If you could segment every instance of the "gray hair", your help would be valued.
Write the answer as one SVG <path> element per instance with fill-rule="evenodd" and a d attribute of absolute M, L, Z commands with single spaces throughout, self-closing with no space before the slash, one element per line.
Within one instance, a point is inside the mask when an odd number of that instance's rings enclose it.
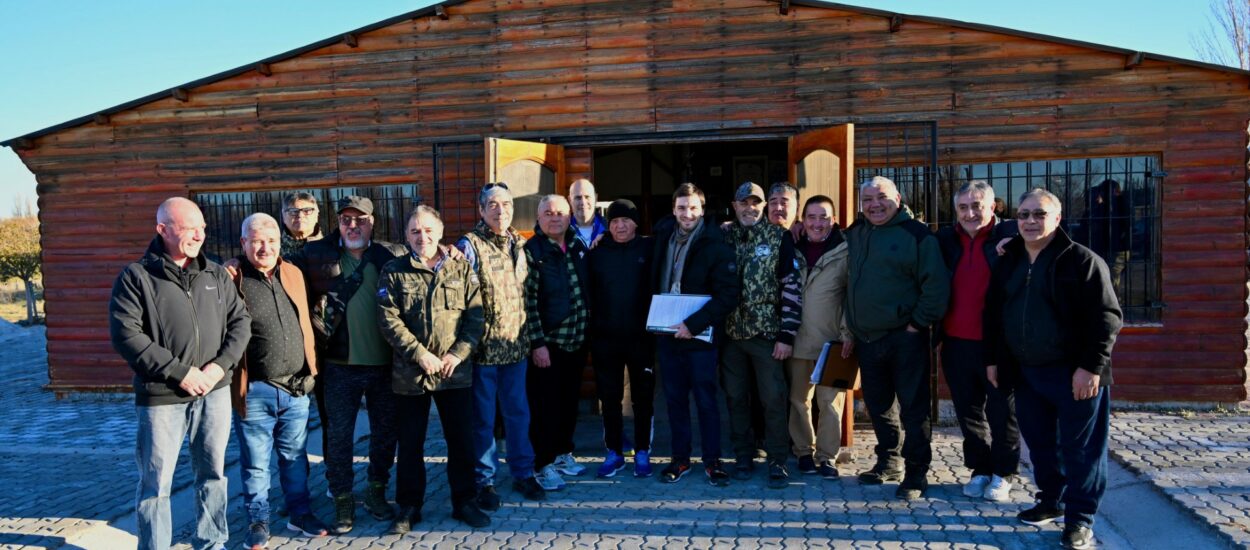
<path fill-rule="evenodd" d="M 992 186 L 983 180 L 972 180 L 962 185 L 955 193 L 952 198 L 953 203 L 957 208 L 957 203 L 960 197 L 974 193 L 979 193 L 983 200 L 993 204 L 995 193 Z"/>
<path fill-rule="evenodd" d="M 883 176 L 875 176 L 869 180 L 862 183 L 859 190 L 861 194 L 861 196 L 865 188 L 874 187 L 883 190 L 890 189 L 901 200 L 901 193 L 893 180 Z"/>
<path fill-rule="evenodd" d="M 1045 189 L 1040 187 L 1031 189 L 1020 195 L 1019 200 L 1020 204 L 1031 198 L 1037 198 L 1039 202 L 1044 201 L 1048 202 L 1055 207 L 1055 213 L 1059 216 L 1062 212 L 1062 204 L 1060 200 L 1056 195 Z"/>
<path fill-rule="evenodd" d="M 484 210 L 492 197 L 498 194 L 504 194 L 511 201 L 512 195 L 506 183 L 499 182 L 497 183 L 487 183 L 479 193 L 478 202 L 479 207 Z"/>
<path fill-rule="evenodd" d="M 272 228 L 276 231 L 280 231 L 278 223 L 273 217 L 267 214 L 258 212 L 250 215 L 243 220 L 241 226 L 241 235 L 244 239 L 249 238 L 253 230 L 257 229 Z"/>
<path fill-rule="evenodd" d="M 305 191 L 300 191 L 287 194 L 284 198 L 284 208 L 292 207 L 297 201 L 303 201 L 312 202 L 316 207 L 318 204 L 318 199 L 312 194 Z"/>
<path fill-rule="evenodd" d="M 786 181 L 772 183 L 766 196 L 771 197 L 776 194 L 781 193 L 791 194 L 795 199 L 797 201 L 799 197 L 799 193 L 798 189 Z"/>
<path fill-rule="evenodd" d="M 558 200 L 562 202 L 567 206 L 570 206 L 566 198 L 560 195 L 556 194 L 549 194 L 542 197 L 538 203 L 537 208 L 537 214 L 541 215 L 542 212 L 549 204 Z"/>
<path fill-rule="evenodd" d="M 406 221 L 406 225 L 411 224 L 413 220 L 422 215 L 428 216 L 435 220 L 440 227 L 444 227 L 444 223 L 441 218 L 441 214 L 434 208 L 424 205 L 418 205 L 409 215 Z"/>

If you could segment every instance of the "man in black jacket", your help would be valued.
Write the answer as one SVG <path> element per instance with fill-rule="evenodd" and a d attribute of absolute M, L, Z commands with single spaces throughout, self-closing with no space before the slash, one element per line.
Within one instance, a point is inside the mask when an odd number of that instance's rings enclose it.
<path fill-rule="evenodd" d="M 1069 548 L 1090 548 L 1093 543 L 1092 524 L 1106 486 L 1106 459 L 1108 440 L 1112 349 L 1122 323 L 1122 314 L 1111 283 L 1107 264 L 1089 249 L 1073 242 L 1060 228 L 1061 204 L 1056 196 L 1042 189 L 1034 189 L 1022 195 L 1017 213 L 1020 235 L 1006 246 L 1006 253 L 994 268 L 984 314 L 987 379 L 996 386 L 1015 385 L 1019 424 L 1034 467 L 1038 505 L 1017 515 L 1026 524 L 1041 525 L 1064 517 L 1063 545 Z"/>
<path fill-rule="evenodd" d="M 199 254 L 205 238 L 205 221 L 195 202 L 177 196 L 162 203 L 157 212 L 156 236 L 141 259 L 127 266 L 115 280 L 109 307 L 109 329 L 113 347 L 134 371 L 134 388 L 139 425 L 136 449 L 139 477 L 136 508 L 139 549 L 165 549 L 171 545 L 172 529 L 169 497 L 174 471 L 184 436 L 189 432 L 191 457 L 195 472 L 197 521 L 192 543 L 197 549 L 224 545 L 229 537 L 227 522 L 227 479 L 223 468 L 231 421 L 230 374 L 243 355 L 250 337 L 250 317 L 226 271 Z"/>
<path fill-rule="evenodd" d="M 370 429 L 369 485 L 365 494 L 365 509 L 378 520 L 389 521 L 395 518 L 394 510 L 386 500 L 385 493 L 396 451 L 395 402 L 391 388 L 392 350 L 381 333 L 376 318 L 378 280 L 385 263 L 406 253 L 404 246 L 372 240 L 374 206 L 369 198 L 354 195 L 342 198 L 337 202 L 338 229 L 325 239 L 309 243 L 290 260 L 304 272 L 308 280 L 314 330 L 324 365 L 320 375 L 324 393 L 324 427 L 327 443 L 325 450 L 326 476 L 336 507 L 334 530 L 338 535 L 350 531 L 354 524 L 352 451 L 356 418 L 362 396 L 366 396 Z"/>
<path fill-rule="evenodd" d="M 672 463 L 661 472 L 661 481 L 674 484 L 690 470 L 691 438 L 689 396 L 693 392 L 699 416 L 703 461 L 708 482 L 716 486 L 727 486 L 729 478 L 720 461 L 720 415 L 717 400 L 717 350 L 714 344 L 695 338 L 710 328 L 715 328 L 717 340 L 724 338 L 722 323 L 737 304 L 740 286 L 734 254 L 714 220 L 704 217 L 705 194 L 693 184 L 683 183 L 674 191 L 674 217 L 663 220 L 656 226 L 656 240 L 652 279 L 655 293 L 689 294 L 710 296 L 710 300 L 681 323 L 669 328 L 673 335 L 662 335 L 657 338 L 659 364 L 664 373 L 662 379 L 672 434 Z"/>
<path fill-rule="evenodd" d="M 597 392 L 601 405 L 604 427 L 604 442 L 609 452 L 597 472 L 598 477 L 612 477 L 625 467 L 622 404 L 624 393 L 624 373 L 628 370 L 634 419 L 634 441 L 637 446 L 634 473 L 635 477 L 648 477 L 653 473 L 649 458 L 655 384 L 653 342 L 645 328 L 650 298 L 649 280 L 654 249 L 653 239 L 636 235 L 640 217 L 634 202 L 619 198 L 608 207 L 608 231 L 611 237 L 603 240 L 590 252 L 591 306 L 591 342 Z"/>
<path fill-rule="evenodd" d="M 1009 498 L 1012 478 L 1017 474 L 1020 454 L 1019 433 L 1014 408 L 1014 397 L 1008 388 L 997 389 L 990 386 L 985 374 L 982 317 L 992 269 L 1000 257 L 995 248 L 1003 238 L 1016 235 L 1016 223 L 999 221 L 993 214 L 994 190 L 987 182 L 976 180 L 963 185 L 953 196 L 958 223 L 940 229 L 936 235 L 951 278 L 951 299 L 940 330 L 941 363 L 964 439 L 963 448 L 965 464 L 972 472 L 969 482 L 964 485 L 963 492 L 966 496 L 994 501 L 1003 501 Z"/>

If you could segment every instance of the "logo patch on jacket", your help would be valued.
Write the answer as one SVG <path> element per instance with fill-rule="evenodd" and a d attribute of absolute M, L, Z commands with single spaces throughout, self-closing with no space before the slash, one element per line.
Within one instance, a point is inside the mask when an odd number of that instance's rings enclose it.
<path fill-rule="evenodd" d="M 388 291 L 386 286 L 379 286 L 376 295 L 379 298 L 386 299 L 388 296 Z"/>
<path fill-rule="evenodd" d="M 756 247 L 755 252 L 755 257 L 765 257 L 771 254 L 772 250 L 770 246 L 765 244 L 761 244 Z"/>

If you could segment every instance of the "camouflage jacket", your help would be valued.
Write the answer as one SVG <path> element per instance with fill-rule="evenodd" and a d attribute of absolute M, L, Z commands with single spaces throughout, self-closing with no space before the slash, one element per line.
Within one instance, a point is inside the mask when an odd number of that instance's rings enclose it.
<path fill-rule="evenodd" d="M 498 365 L 515 363 L 527 358 L 529 351 L 529 342 L 523 329 L 526 321 L 524 284 L 528 275 L 528 267 L 523 247 L 526 240 L 510 227 L 506 236 L 495 235 L 483 222 L 479 222 L 473 231 L 465 235 L 457 244 L 479 276 L 485 321 L 485 333 L 473 356 L 478 365 Z"/>
<path fill-rule="evenodd" d="M 726 242 L 734 248 L 741 285 L 739 304 L 727 318 L 725 328 L 727 335 L 734 340 L 745 340 L 758 336 L 778 342 L 793 345 L 800 321 L 801 307 L 801 276 L 802 264 L 797 256 L 793 241 L 786 230 L 776 225 L 761 222 L 746 228 L 736 222 L 731 224 L 726 232 Z"/>
<path fill-rule="evenodd" d="M 473 366 L 470 355 L 484 333 L 483 311 L 477 276 L 466 261 L 449 258 L 444 250 L 441 264 L 436 272 L 411 254 L 397 258 L 386 264 L 379 278 L 377 297 L 380 331 L 393 349 L 392 390 L 399 395 L 419 395 L 426 392 L 471 387 Z M 427 352 L 439 357 L 450 354 L 462 360 L 449 377 L 426 374 L 419 364 L 420 357 Z"/>

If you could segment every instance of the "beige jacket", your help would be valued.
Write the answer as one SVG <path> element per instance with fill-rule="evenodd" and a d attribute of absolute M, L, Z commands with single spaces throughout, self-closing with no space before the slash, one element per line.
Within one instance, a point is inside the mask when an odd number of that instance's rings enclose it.
<path fill-rule="evenodd" d="M 820 257 L 814 266 L 810 266 L 805 270 L 802 291 L 802 314 L 793 352 L 795 358 L 813 360 L 818 359 L 824 343 L 833 340 L 845 342 L 853 338 L 844 321 L 844 305 L 848 280 L 848 245 L 845 241 Z"/>

